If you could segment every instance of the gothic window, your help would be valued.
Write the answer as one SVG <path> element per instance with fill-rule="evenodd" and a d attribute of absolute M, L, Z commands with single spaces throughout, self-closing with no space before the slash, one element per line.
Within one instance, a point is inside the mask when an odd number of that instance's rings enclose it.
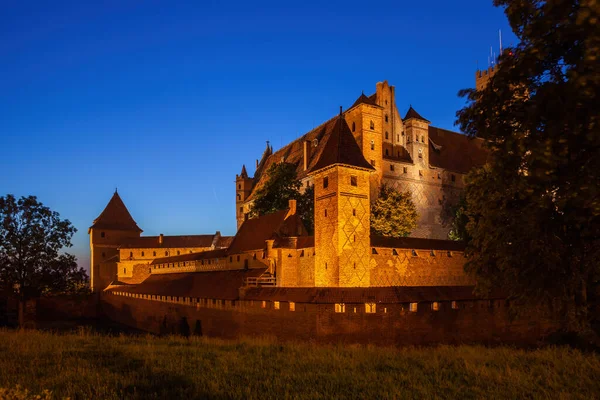
<path fill-rule="evenodd" d="M 100 234 L 101 238 L 105 238 L 105 232 L 101 232 L 101 236 Z"/>
<path fill-rule="evenodd" d="M 371 119 L 370 124 L 370 129 L 373 130 L 374 130 L 374 123 Z"/>
<path fill-rule="evenodd" d="M 324 177 L 323 182 L 323 188 L 327 188 L 328 186 L 328 177 Z"/>
<path fill-rule="evenodd" d="M 365 313 L 375 313 L 376 311 L 376 303 L 365 303 Z"/>
<path fill-rule="evenodd" d="M 386 130 L 385 135 L 385 139 L 389 139 L 389 134 Z"/>
<path fill-rule="evenodd" d="M 375 144 L 373 140 L 371 140 L 370 144 L 371 150 L 374 150 Z"/>
<path fill-rule="evenodd" d="M 351 186 L 357 186 L 357 176 L 350 176 L 350 182 Z"/>
<path fill-rule="evenodd" d="M 345 311 L 345 304 L 343 303 L 336 303 L 335 306 L 335 312 L 338 313 L 344 313 Z"/>
<path fill-rule="evenodd" d="M 355 132 L 356 126 L 355 127 L 355 122 L 353 122 L 352 125 L 352 132 Z"/>

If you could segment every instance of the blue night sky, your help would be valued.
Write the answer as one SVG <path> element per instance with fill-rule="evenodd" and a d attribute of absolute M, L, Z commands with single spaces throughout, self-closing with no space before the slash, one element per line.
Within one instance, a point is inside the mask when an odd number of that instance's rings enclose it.
<path fill-rule="evenodd" d="M 277 149 L 338 113 L 339 106 L 349 107 L 362 92 L 373 94 L 376 82 L 386 80 L 396 87 L 397 103 L 403 116 L 410 104 L 436 126 L 454 130 L 455 113 L 464 102 L 456 96 L 459 89 L 473 86 L 476 63 L 486 68 L 491 44 L 498 49 L 498 28 L 503 30 L 504 44 L 516 43 L 501 9 L 493 8 L 491 0 L 386 2 L 283 2 L 135 1 L 57 2 L 3 1 L 0 13 L 0 169 L 0 194 L 33 195 L 78 227 L 71 250 L 87 268 L 90 259 L 87 229 L 105 206 L 116 188 L 145 235 L 167 234 L 235 233 L 234 179 L 244 162 L 251 175 L 268 139 Z"/>

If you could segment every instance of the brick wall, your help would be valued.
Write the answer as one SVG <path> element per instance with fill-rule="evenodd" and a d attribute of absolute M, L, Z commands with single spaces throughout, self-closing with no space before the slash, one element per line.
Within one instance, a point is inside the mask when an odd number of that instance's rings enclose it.
<path fill-rule="evenodd" d="M 203 299 L 201 304 L 192 304 L 189 299 L 161 301 L 110 294 L 102 294 L 102 310 L 111 320 L 139 329 L 158 334 L 180 333 L 185 323 L 189 332 L 200 331 L 202 335 L 227 338 L 236 338 L 242 336 L 271 336 L 284 341 L 312 341 L 324 343 L 340 342 L 385 345 L 416 345 L 432 343 L 507 343 L 530 344 L 555 331 L 556 325 L 549 317 L 550 313 L 536 308 L 524 313 L 521 319 L 513 321 L 509 319 L 504 300 L 487 300 L 454 302 L 440 302 L 435 311 L 431 303 L 419 303 L 416 311 L 411 311 L 410 304 L 377 304 L 373 313 L 367 313 L 365 304 L 345 304 L 345 312 L 336 312 L 335 304 L 293 303 L 294 312 L 290 310 L 290 303 L 267 301 L 223 300 Z"/>

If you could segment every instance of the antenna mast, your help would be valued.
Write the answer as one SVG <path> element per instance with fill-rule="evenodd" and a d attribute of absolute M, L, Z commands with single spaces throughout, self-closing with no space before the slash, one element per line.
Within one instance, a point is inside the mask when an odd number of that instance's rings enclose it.
<path fill-rule="evenodd" d="M 499 41 L 500 51 L 500 55 L 502 55 L 503 51 L 502 42 L 502 38 L 501 29 L 499 29 Z"/>

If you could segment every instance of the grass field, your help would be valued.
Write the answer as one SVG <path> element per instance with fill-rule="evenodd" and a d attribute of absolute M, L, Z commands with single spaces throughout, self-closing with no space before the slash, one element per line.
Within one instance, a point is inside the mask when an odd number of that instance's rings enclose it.
<path fill-rule="evenodd" d="M 79 334 L 55 334 L 36 332 L 0 331 L 0 398 L 31 398 L 40 394 L 42 398 L 111 399 L 241 398 L 245 399 L 328 398 L 402 398 L 501 399 L 544 398 L 600 399 L 600 355 L 592 353 L 585 354 L 565 347 L 536 350 L 520 350 L 506 347 L 490 348 L 475 346 L 444 346 L 424 348 L 376 348 L 360 346 L 343 347 L 302 344 L 279 344 L 270 340 L 250 339 L 231 342 L 218 339 L 138 336 L 110 337 L 83 332 Z M 43 395 L 44 390 L 50 391 L 52 395 Z"/>

